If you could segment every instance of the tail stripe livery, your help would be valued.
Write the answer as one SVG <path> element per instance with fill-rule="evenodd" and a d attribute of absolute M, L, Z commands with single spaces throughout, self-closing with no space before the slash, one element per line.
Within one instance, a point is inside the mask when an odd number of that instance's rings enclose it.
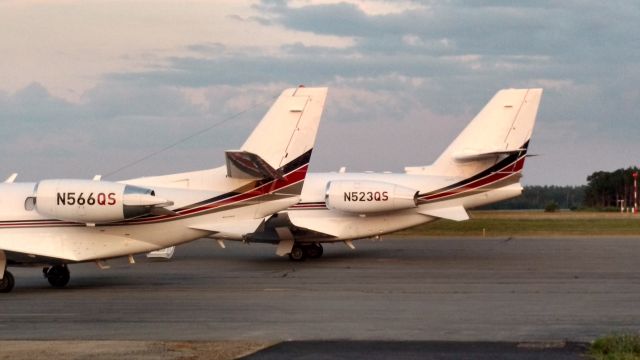
<path fill-rule="evenodd" d="M 511 183 L 515 183 L 519 181 L 521 171 L 523 169 L 529 141 L 522 146 L 523 150 L 508 156 L 491 167 L 469 178 L 446 187 L 427 193 L 419 195 L 419 199 L 424 202 L 439 200 L 443 198 L 461 194 L 472 191 L 477 191 L 497 182 L 511 177 Z M 503 186 L 508 184 L 500 184 Z"/>

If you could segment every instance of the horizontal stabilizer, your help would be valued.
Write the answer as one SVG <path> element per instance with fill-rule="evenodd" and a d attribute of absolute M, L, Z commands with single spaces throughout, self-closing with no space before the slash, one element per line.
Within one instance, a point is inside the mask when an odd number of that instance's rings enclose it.
<path fill-rule="evenodd" d="M 497 157 L 495 156 L 516 154 L 522 152 L 524 152 L 528 149 L 521 148 L 510 150 L 466 150 L 453 154 L 454 161 L 463 162 L 481 160 Z"/>
<path fill-rule="evenodd" d="M 418 211 L 422 214 L 429 216 L 456 221 L 461 221 L 468 220 L 469 216 L 466 210 L 463 206 L 455 206 L 451 207 L 441 208 L 426 209 Z"/>
<path fill-rule="evenodd" d="M 264 218 L 260 218 L 256 219 L 248 219 L 236 220 L 197 225 L 190 226 L 191 229 L 200 230 L 211 232 L 210 238 L 220 238 L 236 240 L 242 240 L 242 236 L 246 234 L 255 232 L 258 227 L 262 224 Z"/>
<path fill-rule="evenodd" d="M 230 150 L 225 152 L 226 157 L 227 177 L 242 179 L 278 179 L 282 178 L 282 173 L 275 169 L 259 156 L 250 152 L 238 150 Z"/>

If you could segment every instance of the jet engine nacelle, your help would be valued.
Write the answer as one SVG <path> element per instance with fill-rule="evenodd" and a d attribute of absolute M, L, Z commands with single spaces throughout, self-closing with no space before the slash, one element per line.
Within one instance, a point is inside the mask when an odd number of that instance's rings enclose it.
<path fill-rule="evenodd" d="M 100 224 L 120 221 L 148 214 L 155 208 L 172 205 L 173 203 L 161 198 L 156 197 L 153 190 L 114 182 L 86 180 L 64 179 L 44 180 L 37 183 L 35 190 L 35 196 L 27 199 L 25 203 L 25 209 L 34 209 L 42 215 L 60 220 L 75 222 Z"/>
<path fill-rule="evenodd" d="M 417 199 L 418 191 L 398 185 L 384 182 L 374 181 L 359 181 L 339 180 L 328 182 L 325 196 L 325 200 L 327 208 L 345 212 L 362 214 L 383 212 L 407 209 L 417 207 Z"/>

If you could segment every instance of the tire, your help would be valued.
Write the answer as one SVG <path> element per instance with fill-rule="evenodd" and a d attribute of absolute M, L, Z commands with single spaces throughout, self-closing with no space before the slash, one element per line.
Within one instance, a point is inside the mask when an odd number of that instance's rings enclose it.
<path fill-rule="evenodd" d="M 321 244 L 314 243 L 309 245 L 304 246 L 305 254 L 308 258 L 313 259 L 320 258 L 323 254 L 323 248 Z"/>
<path fill-rule="evenodd" d="M 46 274 L 47 279 L 51 286 L 57 288 L 61 288 L 65 287 L 68 283 L 70 279 L 70 273 L 66 265 L 57 265 L 50 267 Z"/>
<path fill-rule="evenodd" d="M 295 261 L 304 261 L 306 257 L 306 253 L 303 247 L 302 247 L 298 245 L 294 245 L 289 255 L 290 260 Z"/>
<path fill-rule="evenodd" d="M 2 280 L 0 280 L 0 293 L 7 293 L 12 291 L 14 287 L 15 283 L 15 280 L 13 276 L 9 271 L 4 271 L 4 275 Z"/>

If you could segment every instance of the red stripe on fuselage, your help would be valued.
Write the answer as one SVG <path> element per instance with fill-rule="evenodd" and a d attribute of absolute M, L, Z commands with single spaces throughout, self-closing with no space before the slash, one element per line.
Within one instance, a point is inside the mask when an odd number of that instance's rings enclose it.
<path fill-rule="evenodd" d="M 292 185 L 304 180 L 308 169 L 308 164 L 306 164 L 286 175 L 281 179 L 276 179 L 243 193 L 232 196 L 215 202 L 190 209 L 186 209 L 179 212 L 179 215 L 175 216 L 167 215 L 136 220 L 134 219 L 122 223 L 114 224 L 104 224 L 107 225 L 122 225 L 145 224 L 159 222 L 169 220 L 174 220 L 198 214 L 252 199 L 269 194 L 273 192 Z"/>
<path fill-rule="evenodd" d="M 499 170 L 484 177 L 450 190 L 421 197 L 419 199 L 423 201 L 430 201 L 439 199 L 478 189 L 482 187 L 518 173 L 523 169 L 524 165 L 525 156 L 522 156 L 521 158 Z"/>

